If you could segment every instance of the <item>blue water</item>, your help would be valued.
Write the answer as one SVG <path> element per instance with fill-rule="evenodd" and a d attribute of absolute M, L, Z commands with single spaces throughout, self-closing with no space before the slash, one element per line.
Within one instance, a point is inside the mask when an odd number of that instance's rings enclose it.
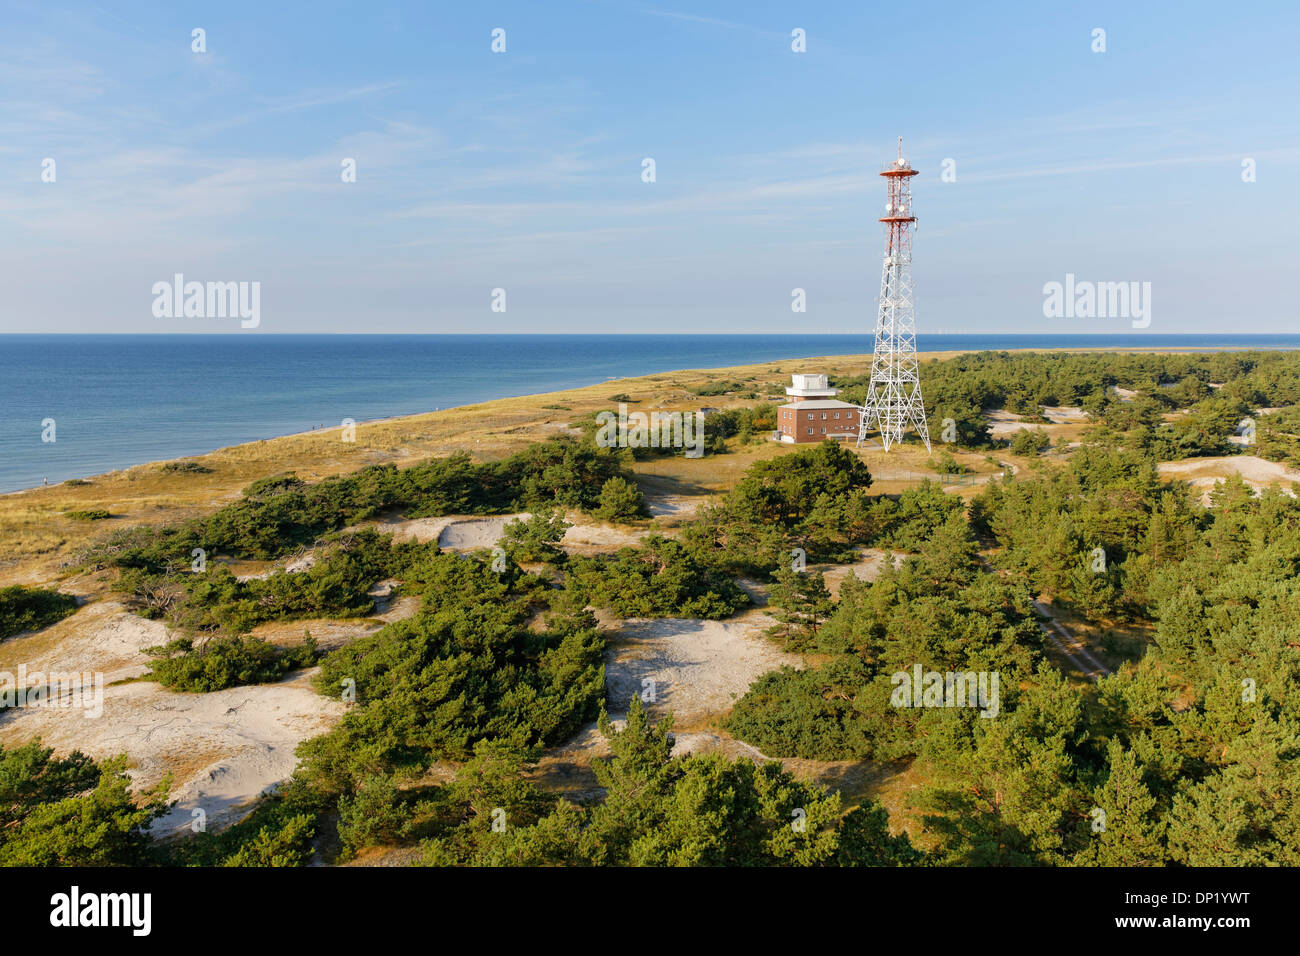
<path fill-rule="evenodd" d="M 612 378 L 683 369 L 749 364 L 780 359 L 870 352 L 870 335 L 514 335 L 229 335 L 0 335 L 0 493 L 87 476 L 150 461 L 194 455 L 225 446 L 339 424 L 345 417 L 361 421 L 597 383 Z M 921 335 L 917 339 L 921 351 L 1089 347 L 1300 348 L 1300 335 Z M 56 442 L 42 442 L 42 420 L 55 419 Z"/>

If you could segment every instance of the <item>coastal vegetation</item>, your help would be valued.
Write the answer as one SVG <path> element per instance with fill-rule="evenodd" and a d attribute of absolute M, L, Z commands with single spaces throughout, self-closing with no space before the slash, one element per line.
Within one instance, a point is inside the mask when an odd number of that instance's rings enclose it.
<path fill-rule="evenodd" d="M 192 638 L 178 638 L 165 645 L 146 648 L 145 653 L 152 658 L 148 677 L 173 690 L 191 692 L 212 692 L 236 686 L 269 682 L 279 679 L 292 670 L 309 666 L 315 661 L 317 648 L 309 633 L 301 646 L 288 649 L 269 644 L 257 638 L 239 637 L 212 637 L 196 648 Z"/>
<path fill-rule="evenodd" d="M 454 514 L 499 514 L 547 505 L 591 510 L 599 506 L 602 488 L 611 477 L 623 477 L 626 466 L 617 452 L 557 436 L 501 461 L 475 463 L 464 453 L 426 461 L 401 470 L 391 465 L 378 465 L 311 484 L 290 473 L 261 479 L 245 488 L 240 500 L 203 517 L 159 528 L 143 526 L 124 529 L 86 551 L 81 561 L 92 566 L 132 568 L 159 574 L 191 563 L 193 549 L 201 549 L 208 555 L 271 560 L 328 533 L 395 508 L 412 518 Z"/>
<path fill-rule="evenodd" d="M 39 630 L 56 623 L 76 610 L 78 601 L 72 596 L 52 589 L 36 588 L 14 585 L 0 589 L 0 640 L 22 632 Z"/>
<path fill-rule="evenodd" d="M 76 750 L 65 757 L 54 757 L 54 751 L 37 741 L 15 748 L 0 747 L 0 866 L 108 866 L 143 865 L 160 860 L 161 854 L 147 833 L 147 826 L 166 809 L 167 782 L 145 793 L 131 790 L 125 756 L 97 762 Z"/>
<path fill-rule="evenodd" d="M 151 650 L 150 680 L 196 694 L 275 680 L 310 665 L 316 692 L 345 706 L 331 730 L 300 745 L 297 772 L 233 826 L 159 845 L 142 836 L 165 791 L 131 794 L 118 763 L 56 758 L 36 745 L 0 752 L 0 862 L 164 862 L 187 865 L 303 865 L 314 857 L 330 863 L 400 847 L 431 865 L 1297 865 L 1300 776 L 1300 500 L 1232 477 L 1202 495 L 1161 468 L 1191 456 L 1251 456 L 1293 465 L 1299 453 L 1300 355 L 1279 352 L 1158 355 L 980 353 L 922 366 L 938 471 L 980 480 L 955 494 L 936 481 L 886 477 L 879 461 L 835 442 L 791 449 L 758 442 L 773 412 L 762 377 L 719 372 L 685 391 L 751 403 L 707 413 L 708 454 L 702 462 L 596 447 L 591 428 L 481 461 L 461 452 L 404 464 L 373 464 L 313 481 L 290 472 L 259 476 L 224 506 L 171 521 L 118 528 L 83 550 L 75 569 L 104 577 L 138 614 L 164 622 L 181 636 Z M 761 673 L 710 726 L 774 760 L 674 753 L 671 718 L 656 719 L 640 698 L 606 701 L 607 634 L 595 617 L 724 620 L 751 607 L 765 597 L 769 643 L 799 662 Z M 515 514 L 495 552 L 455 554 L 367 526 L 376 520 Z M 248 635 L 272 622 L 372 619 L 380 582 L 419 605 L 402 620 L 375 621 L 333 650 Z M 874 792 L 849 795 L 797 775 L 776 760 L 904 767 L 911 785 L 887 809 Z M 996 696 L 977 707 L 899 705 L 896 690 L 918 665 L 928 672 L 997 676 Z M 56 591 L 0 590 L 0 635 L 47 626 L 76 604 Z M 687 473 L 707 481 L 708 501 L 667 521 L 648 518 L 645 478 Z M 588 787 L 555 787 L 555 752 L 594 728 L 609 751 L 591 763 Z M 1088 681 L 1043 636 L 1048 613 L 1069 623 L 1107 666 Z M 578 514 L 637 533 L 636 545 L 586 554 L 564 544 Z M 854 576 L 868 549 L 885 555 L 869 581 Z M 278 562 L 257 574 L 236 574 L 227 561 Z M 724 449 L 734 470 L 722 484 L 710 459 Z M 853 401 L 866 379 L 843 374 L 835 381 Z M 41 826 L 58 834 L 49 853 L 37 845 Z M 184 485 L 221 474 L 183 469 Z M 115 835 L 97 845 L 90 825 Z"/>
<path fill-rule="evenodd" d="M 95 521 L 107 519 L 112 517 L 111 513 L 104 509 L 76 509 L 65 512 L 65 517 L 75 520 L 82 521 Z"/>

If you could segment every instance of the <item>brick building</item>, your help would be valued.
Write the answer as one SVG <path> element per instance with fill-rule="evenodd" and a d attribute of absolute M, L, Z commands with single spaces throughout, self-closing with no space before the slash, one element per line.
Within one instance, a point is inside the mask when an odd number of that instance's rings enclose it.
<path fill-rule="evenodd" d="M 792 386 L 785 390 L 791 401 L 777 409 L 777 439 L 787 443 L 802 443 L 817 442 L 827 439 L 842 440 L 856 440 L 858 436 L 860 410 L 857 406 L 834 399 L 839 390 L 828 387 L 827 375 L 792 375 Z"/>

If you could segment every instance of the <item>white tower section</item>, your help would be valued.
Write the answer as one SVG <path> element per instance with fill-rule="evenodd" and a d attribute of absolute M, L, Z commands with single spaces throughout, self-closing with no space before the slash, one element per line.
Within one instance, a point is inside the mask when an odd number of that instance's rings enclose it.
<path fill-rule="evenodd" d="M 887 226 L 887 241 L 883 263 L 878 315 L 875 330 L 874 356 L 868 393 L 862 410 L 858 440 L 859 447 L 870 430 L 879 430 L 884 451 L 901 441 L 905 428 L 911 423 L 930 453 L 930 443 L 919 378 L 915 338 L 916 333 L 911 266 L 912 230 L 915 223 L 910 193 L 910 178 L 918 173 L 902 158 L 900 137 L 898 159 L 879 174 L 888 178 L 889 198 L 882 221 Z"/>

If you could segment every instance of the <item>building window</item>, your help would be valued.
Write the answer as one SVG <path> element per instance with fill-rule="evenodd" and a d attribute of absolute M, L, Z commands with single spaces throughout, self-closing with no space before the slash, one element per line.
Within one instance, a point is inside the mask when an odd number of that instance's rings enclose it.
<path fill-rule="evenodd" d="M 807 417 L 809 421 L 810 420 L 813 420 L 814 416 L 813 413 L 808 413 Z"/>
<path fill-rule="evenodd" d="M 811 435 L 814 433 L 814 429 L 810 427 L 810 428 L 807 429 L 808 434 Z"/>
<path fill-rule="evenodd" d="M 837 420 L 841 417 L 839 412 L 835 412 L 833 417 Z"/>
<path fill-rule="evenodd" d="M 826 420 L 827 418 L 827 413 L 822 411 L 821 416 L 822 420 Z"/>
<path fill-rule="evenodd" d="M 821 434 L 826 434 L 826 429 L 827 428 L 823 427 L 821 429 Z"/>

